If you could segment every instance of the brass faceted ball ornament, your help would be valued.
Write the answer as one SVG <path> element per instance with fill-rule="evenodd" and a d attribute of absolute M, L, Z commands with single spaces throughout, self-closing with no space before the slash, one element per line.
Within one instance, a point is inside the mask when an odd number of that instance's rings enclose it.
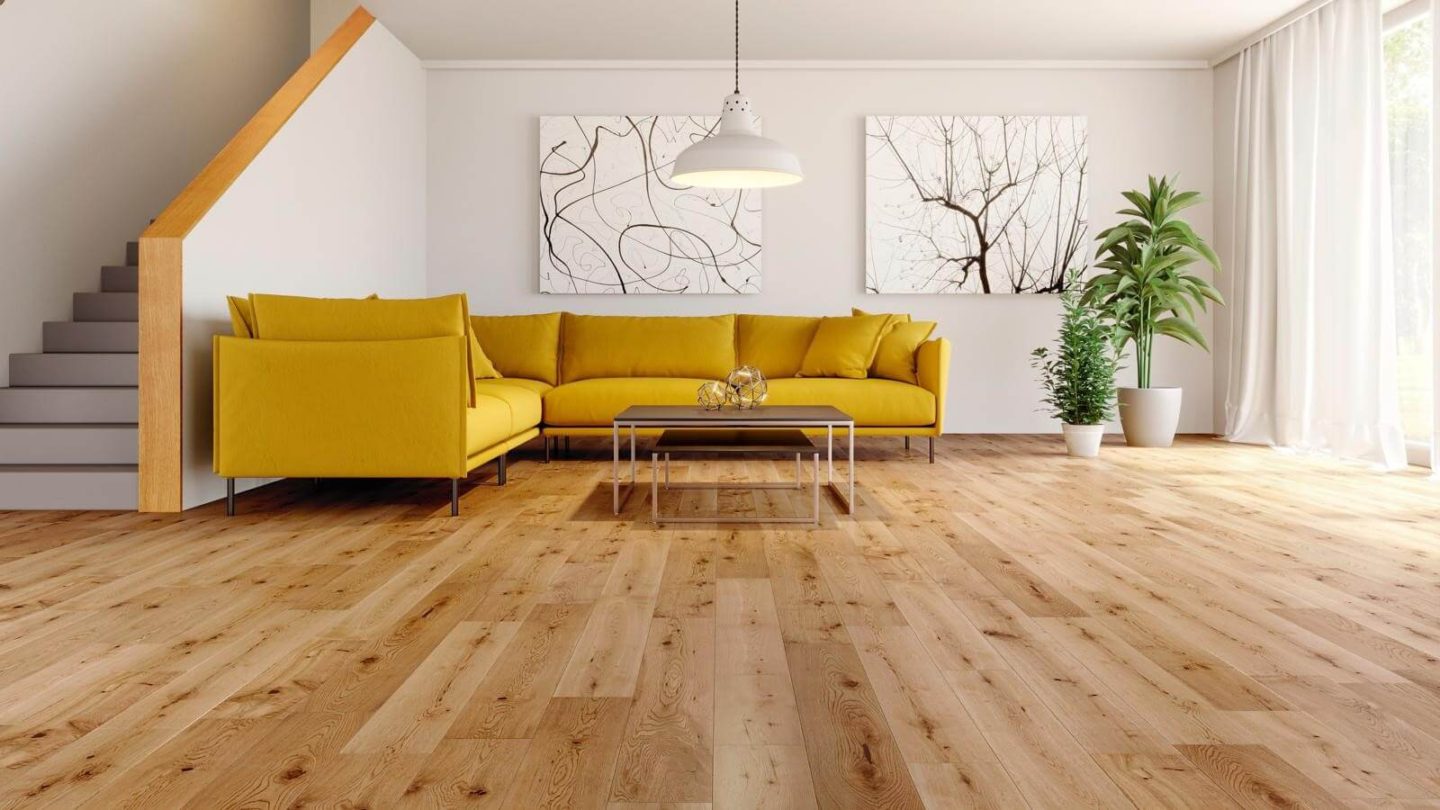
<path fill-rule="evenodd" d="M 768 386 L 765 376 L 758 368 L 751 366 L 742 366 L 732 371 L 727 377 L 725 383 L 730 388 L 730 399 L 732 404 L 741 409 L 751 409 L 763 404 L 768 395 Z"/>
<path fill-rule="evenodd" d="M 722 409 L 727 403 L 730 397 L 731 389 L 725 382 L 715 380 L 703 383 L 697 390 L 697 402 L 704 410 L 715 411 Z"/>

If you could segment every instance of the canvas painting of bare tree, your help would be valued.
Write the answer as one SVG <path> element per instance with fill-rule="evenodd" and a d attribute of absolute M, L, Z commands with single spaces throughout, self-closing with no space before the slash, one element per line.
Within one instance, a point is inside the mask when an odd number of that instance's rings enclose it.
<path fill-rule="evenodd" d="M 758 191 L 699 189 L 670 182 L 674 159 L 686 147 L 708 136 L 719 123 L 716 116 L 645 115 L 641 116 L 549 116 L 540 118 L 539 180 L 541 217 L 539 285 L 542 294 L 725 294 L 758 293 L 761 287 L 761 198 Z"/>
<path fill-rule="evenodd" d="M 871 116 L 866 119 L 867 268 L 866 287 L 869 293 L 957 293 L 1010 294 L 1061 293 L 1069 270 L 1086 266 L 1087 206 L 1086 118 L 1077 117 L 1021 116 Z"/>

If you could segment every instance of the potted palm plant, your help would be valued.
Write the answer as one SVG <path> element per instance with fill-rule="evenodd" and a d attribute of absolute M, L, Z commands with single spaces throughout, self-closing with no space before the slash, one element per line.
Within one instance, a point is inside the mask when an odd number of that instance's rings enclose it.
<path fill-rule="evenodd" d="M 1077 290 L 1079 277 L 1072 277 L 1061 297 L 1063 309 L 1060 328 L 1053 354 L 1045 346 L 1032 351 L 1032 365 L 1039 370 L 1046 403 L 1061 422 L 1068 455 L 1090 458 L 1098 454 L 1106 422 L 1113 418 L 1115 397 L 1114 375 L 1117 367 L 1110 328 L 1095 309 L 1083 302 Z"/>
<path fill-rule="evenodd" d="M 1221 266 L 1214 252 L 1177 213 L 1202 201 L 1198 191 L 1177 191 L 1171 178 L 1149 178 L 1148 192 L 1130 191 L 1123 193 L 1132 206 L 1117 212 L 1130 218 L 1098 234 L 1097 267 L 1109 272 L 1091 278 L 1086 285 L 1083 303 L 1098 308 L 1103 319 L 1112 326 L 1112 339 L 1119 353 L 1133 343 L 1138 385 L 1118 390 L 1119 413 L 1128 445 L 1165 448 L 1172 444 L 1178 425 L 1183 393 L 1180 387 L 1152 387 L 1153 344 L 1156 336 L 1167 336 L 1208 350 L 1208 344 L 1194 322 L 1197 309 L 1203 312 L 1210 301 L 1223 306 L 1222 298 L 1210 283 L 1186 270 L 1202 259 L 1218 272 Z"/>

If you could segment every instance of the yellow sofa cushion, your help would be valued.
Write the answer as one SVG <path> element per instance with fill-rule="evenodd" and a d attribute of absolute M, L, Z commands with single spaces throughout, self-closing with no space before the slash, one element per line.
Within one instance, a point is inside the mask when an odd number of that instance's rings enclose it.
<path fill-rule="evenodd" d="M 735 367 L 735 316 L 671 317 L 594 316 L 566 313 L 564 317 L 561 380 L 566 383 L 595 378 L 644 377 L 684 377 L 721 378 Z"/>
<path fill-rule="evenodd" d="M 767 378 L 792 377 L 796 376 L 822 319 L 818 317 L 795 316 L 748 315 L 737 315 L 737 337 L 738 359 L 739 364 L 758 367 Z"/>
<path fill-rule="evenodd" d="M 643 377 L 626 377 L 622 378 L 594 378 L 561 385 L 544 394 L 544 420 L 546 424 L 558 426 L 609 426 L 616 415 L 631 405 L 696 405 L 696 392 L 705 379 L 672 377 L 661 378 Z"/>
<path fill-rule="evenodd" d="M 932 425 L 936 418 L 935 396 L 929 391 L 916 385 L 883 379 L 792 378 L 770 380 L 768 384 L 769 395 L 766 405 L 831 405 L 847 413 L 860 425 L 870 427 L 907 427 Z"/>
<path fill-rule="evenodd" d="M 816 377 L 865 378 L 877 352 L 881 335 L 890 320 L 890 315 L 866 315 L 845 317 L 827 317 L 822 320 L 807 350 L 797 376 Z"/>
<path fill-rule="evenodd" d="M 270 340 L 307 341 L 369 341 L 411 339 L 468 335 L 468 314 L 465 294 L 457 294 L 421 299 L 381 299 L 375 296 L 360 299 L 308 297 L 252 293 L 250 297 L 251 315 L 249 323 L 253 338 Z M 467 349 L 468 377 L 475 378 L 475 359 Z M 474 403 L 473 383 L 470 387 L 468 402 Z"/>
<path fill-rule="evenodd" d="M 926 341 L 937 326 L 933 321 L 906 321 L 892 326 L 883 336 L 870 371 L 871 376 L 914 384 L 918 384 L 916 353 L 920 345 Z"/>
<path fill-rule="evenodd" d="M 254 338 L 254 332 L 251 327 L 252 317 L 252 312 L 249 299 L 233 296 L 227 296 L 227 305 L 232 325 L 232 333 L 235 337 L 246 338 Z"/>
<path fill-rule="evenodd" d="M 466 335 L 466 302 L 463 293 L 424 299 L 320 298 L 253 293 L 250 297 L 253 315 L 250 322 L 254 337 L 262 339 L 321 341 L 389 340 Z"/>
<path fill-rule="evenodd" d="M 560 312 L 529 315 L 501 316 L 475 316 L 470 319 L 481 347 L 498 372 L 506 378 L 524 378 L 554 385 L 558 380 L 561 320 Z"/>
<path fill-rule="evenodd" d="M 466 450 L 468 456 L 473 456 L 480 452 L 513 436 L 517 431 L 512 430 L 512 415 L 510 406 L 503 400 L 492 396 L 482 395 L 476 397 L 475 406 L 466 409 Z"/>
<path fill-rule="evenodd" d="M 510 410 L 510 434 L 514 435 L 539 425 L 542 417 L 542 393 L 524 385 L 516 385 L 508 378 L 477 379 L 476 383 L 478 398 L 492 398 L 504 402 Z"/>

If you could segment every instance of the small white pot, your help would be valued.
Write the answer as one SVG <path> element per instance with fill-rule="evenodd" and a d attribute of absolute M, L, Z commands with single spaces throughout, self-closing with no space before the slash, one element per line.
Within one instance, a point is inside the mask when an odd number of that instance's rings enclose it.
<path fill-rule="evenodd" d="M 1176 434 L 1181 411 L 1183 390 L 1178 387 L 1157 388 L 1118 388 L 1119 413 L 1127 444 L 1136 447 L 1170 447 Z"/>
<path fill-rule="evenodd" d="M 1062 422 L 1062 429 L 1068 455 L 1075 457 L 1092 458 L 1098 456 L 1105 429 L 1105 425 L 1074 425 Z"/>

